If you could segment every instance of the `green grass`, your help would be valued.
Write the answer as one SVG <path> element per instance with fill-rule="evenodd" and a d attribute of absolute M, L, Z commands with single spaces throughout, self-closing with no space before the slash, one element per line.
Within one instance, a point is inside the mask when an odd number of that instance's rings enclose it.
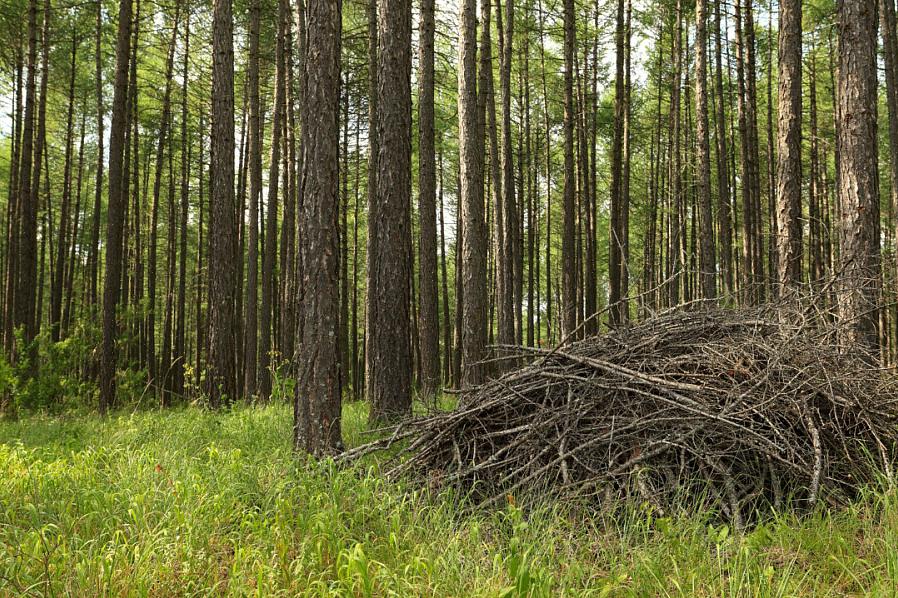
<path fill-rule="evenodd" d="M 282 405 L 212 413 L 195 409 L 121 414 L 104 420 L 95 416 L 31 417 L 0 424 L 0 595 L 89 596 L 277 595 L 402 596 L 594 595 L 599 596 L 798 596 L 894 595 L 898 576 L 898 497 L 872 491 L 849 510 L 800 518 L 782 517 L 741 536 L 698 515 L 659 519 L 646 509 L 632 508 L 613 521 L 555 507 L 524 513 L 516 508 L 475 516 L 462 516 L 452 498 L 412 492 L 378 478 L 375 470 L 343 470 L 296 457 L 290 450 L 292 410 Z M 360 442 L 365 413 L 363 404 L 346 407 L 345 434 L 350 443 Z"/>

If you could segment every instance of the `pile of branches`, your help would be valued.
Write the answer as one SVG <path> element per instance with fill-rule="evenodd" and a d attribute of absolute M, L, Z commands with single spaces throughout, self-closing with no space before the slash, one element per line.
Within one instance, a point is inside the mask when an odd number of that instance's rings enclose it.
<path fill-rule="evenodd" d="M 429 486 L 462 488 L 477 505 L 502 504 L 511 497 L 555 495 L 582 497 L 612 505 L 628 499 L 650 504 L 661 512 L 700 501 L 737 525 L 761 511 L 787 503 L 800 510 L 821 501 L 836 505 L 851 499 L 864 484 L 889 480 L 898 437 L 898 378 L 842 345 L 838 326 L 825 318 L 812 318 L 796 305 L 737 310 L 713 309 L 672 311 L 643 322 L 551 349 L 516 348 L 513 356 L 521 366 L 461 394 L 458 409 L 402 422 L 389 436 L 345 453 L 346 461 L 392 447 L 386 468 L 388 477 L 410 477 Z"/>

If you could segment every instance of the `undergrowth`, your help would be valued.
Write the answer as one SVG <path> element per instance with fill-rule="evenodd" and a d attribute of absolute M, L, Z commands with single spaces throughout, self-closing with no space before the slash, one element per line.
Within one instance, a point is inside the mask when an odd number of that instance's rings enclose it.
<path fill-rule="evenodd" d="M 364 468 L 344 469 L 299 458 L 290 451 L 292 410 L 283 404 L 215 413 L 193 408 L 120 414 L 104 419 L 93 416 L 30 416 L 0 424 L 0 596 L 191 596 L 196 595 L 311 596 L 795 596 L 894 595 L 898 571 L 898 496 L 872 489 L 847 510 L 801 517 L 775 516 L 746 534 L 735 533 L 706 514 L 661 517 L 648 506 L 630 508 L 612 518 L 593 515 L 575 505 L 549 506 L 524 513 L 510 496 L 504 509 L 463 516 L 460 497 L 402 487 L 379 478 L 374 462 Z M 352 403 L 345 408 L 344 436 L 351 446 L 364 440 L 365 405 Z"/>

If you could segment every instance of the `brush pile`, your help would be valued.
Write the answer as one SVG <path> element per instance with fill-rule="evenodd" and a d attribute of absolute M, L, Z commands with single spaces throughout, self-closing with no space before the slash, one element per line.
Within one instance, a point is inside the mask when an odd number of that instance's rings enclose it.
<path fill-rule="evenodd" d="M 662 512 L 702 500 L 738 526 L 760 510 L 786 503 L 803 509 L 821 500 L 836 505 L 854 497 L 861 486 L 890 476 L 898 438 L 898 378 L 840 347 L 837 327 L 825 319 L 809 318 L 799 307 L 776 306 L 744 310 L 673 311 L 638 324 L 552 349 L 515 349 L 524 365 L 462 393 L 458 409 L 408 421 L 391 430 L 393 435 L 343 454 L 346 461 L 396 445 L 386 466 L 388 477 L 409 477 L 433 487 L 455 486 L 467 492 L 476 505 L 502 504 L 511 497 L 545 495 L 585 497 L 608 506 L 627 499 L 650 504 Z"/>

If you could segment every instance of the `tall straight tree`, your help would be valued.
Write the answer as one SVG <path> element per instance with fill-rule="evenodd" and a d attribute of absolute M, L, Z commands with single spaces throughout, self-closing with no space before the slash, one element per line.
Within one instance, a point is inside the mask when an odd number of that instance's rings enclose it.
<path fill-rule="evenodd" d="M 840 221 L 839 238 L 841 270 L 838 297 L 840 315 L 848 324 L 845 340 L 873 360 L 878 353 L 878 294 L 881 281 L 879 267 L 880 254 L 877 221 L 879 214 L 877 135 L 877 0 L 859 0 L 855 2 L 840 2 L 838 10 L 838 36 L 839 40 L 838 67 L 837 119 L 838 123 L 837 145 L 841 158 L 838 165 Z"/>
<path fill-rule="evenodd" d="M 207 391 L 211 407 L 221 407 L 237 398 L 236 352 L 236 213 L 234 182 L 234 65 L 232 0 L 213 0 L 213 39 L 211 159 L 209 246 L 208 260 L 209 268 L 209 306 Z"/>
<path fill-rule="evenodd" d="M 801 207 L 801 160 L 802 154 L 801 123 L 802 74 L 801 57 L 801 0 L 781 0 L 779 19 L 779 52 L 776 184 L 777 236 L 777 271 L 778 283 L 784 287 L 797 285 L 801 278 L 802 236 Z"/>
<path fill-rule="evenodd" d="M 285 51 L 286 23 L 289 13 L 285 0 L 280 0 L 275 56 L 276 66 L 276 77 L 272 127 L 271 156 L 269 166 L 266 232 L 262 274 L 262 295 L 260 321 L 261 336 L 259 348 L 259 380 L 258 389 L 260 398 L 265 401 L 270 398 L 272 383 L 271 361 L 274 335 L 277 292 L 276 274 L 277 244 L 278 192 L 280 184 L 281 147 L 286 114 L 286 70 Z"/>
<path fill-rule="evenodd" d="M 125 201 L 123 190 L 124 144 L 127 125 L 129 62 L 131 53 L 131 23 L 132 17 L 131 0 L 120 0 L 119 6 L 113 103 L 109 148 L 109 182 L 107 216 L 106 253 L 106 272 L 104 280 L 102 328 L 103 334 L 100 379 L 100 410 L 103 414 L 114 404 L 116 392 L 116 363 L 117 359 L 116 342 L 117 331 L 116 314 L 119 299 L 122 260 Z"/>
<path fill-rule="evenodd" d="M 577 270 L 575 266 L 576 207 L 575 203 L 576 177 L 574 162 L 574 93 L 573 89 L 574 71 L 574 57 L 576 41 L 575 8 L 573 0 L 564 0 L 563 20 L 564 28 L 564 157 L 562 256 L 562 267 L 561 330 L 563 337 L 573 333 L 577 325 Z"/>
<path fill-rule="evenodd" d="M 625 99 L 624 73 L 625 51 L 624 47 L 625 33 L 624 19 L 625 15 L 625 0 L 617 0 L 615 34 L 616 56 L 615 81 L 614 126 L 611 161 L 612 165 L 610 196 L 609 273 L 609 318 L 612 325 L 619 325 L 626 320 L 623 299 L 622 276 L 624 239 L 628 232 L 624 230 L 622 209 L 623 199 L 623 149 L 624 143 Z"/>
<path fill-rule="evenodd" d="M 425 398 L 430 398 L 438 391 L 440 381 L 439 320 L 437 262 L 436 197 L 436 176 L 434 94 L 434 61 L 435 5 L 434 0 L 421 0 L 419 30 L 418 146 L 419 174 L 419 199 L 418 206 L 419 228 L 419 292 L 420 296 L 419 327 L 421 354 L 421 392 Z"/>
<path fill-rule="evenodd" d="M 98 302 L 98 285 L 99 247 L 101 217 L 102 195 L 105 163 L 104 152 L 104 137 L 105 107 L 103 97 L 102 57 L 102 0 L 97 0 L 95 37 L 95 74 L 97 125 L 97 156 L 95 189 L 92 219 L 91 240 L 88 259 L 89 281 L 89 303 L 93 308 Z"/>
<path fill-rule="evenodd" d="M 252 0 L 250 7 L 249 30 L 249 61 L 247 69 L 249 104 L 249 146 L 248 150 L 249 166 L 249 205 L 247 265 L 245 300 L 243 363 L 243 393 L 248 399 L 256 395 L 257 381 L 258 338 L 258 289 L 259 201 L 262 185 L 262 133 L 259 82 L 259 42 L 261 14 L 261 0 Z"/>
<path fill-rule="evenodd" d="M 882 30 L 886 81 L 886 91 L 889 131 L 889 159 L 890 193 L 889 209 L 893 216 L 898 215 L 898 42 L 896 28 L 896 17 L 894 0 L 880 0 L 880 26 Z M 898 240 L 898 224 L 892 224 L 897 227 L 893 230 L 894 239 Z M 898 274 L 898 256 L 896 256 L 895 267 L 895 274 Z M 898 317 L 893 326 L 898 326 Z"/>
<path fill-rule="evenodd" d="M 68 253 L 67 235 L 69 227 L 70 208 L 72 188 L 73 129 L 75 96 L 76 65 L 78 42 L 77 36 L 73 33 L 71 48 L 71 55 L 69 79 L 68 104 L 66 122 L 65 154 L 63 180 L 63 195 L 60 208 L 59 231 L 56 250 L 56 259 L 51 291 L 51 338 L 55 342 L 60 340 L 62 324 L 63 293 L 64 289 L 66 257 Z"/>
<path fill-rule="evenodd" d="M 341 403 L 339 337 L 339 288 L 338 177 L 340 53 L 341 45 L 341 0 L 309 0 L 306 5 L 307 33 L 304 58 L 304 101 L 301 107 L 302 159 L 300 229 L 303 299 L 298 312 L 300 332 L 294 405 L 294 448 L 319 456 L 342 448 L 340 424 Z"/>
<path fill-rule="evenodd" d="M 509 345 L 516 343 L 515 321 L 515 269 L 518 258 L 517 253 L 517 233 L 519 225 L 516 205 L 513 160 L 511 114 L 511 79 L 514 25 L 514 0 L 506 0 L 504 30 L 502 10 L 497 10 L 497 24 L 499 32 L 500 64 L 500 91 L 502 111 L 501 132 L 501 191 L 500 213 L 496 214 L 497 219 L 502 219 L 500 245 L 498 249 L 497 262 L 498 315 L 498 343 Z"/>
<path fill-rule="evenodd" d="M 42 159 L 42 144 L 40 131 L 34 133 L 35 121 L 44 122 L 41 118 L 35 118 L 37 108 L 36 73 L 38 69 L 37 58 L 37 0 L 30 0 L 28 10 L 28 72 L 27 76 L 25 110 L 19 195 L 18 199 L 19 217 L 19 237 L 17 249 L 17 280 L 14 304 L 14 326 L 22 329 L 26 343 L 32 341 L 36 332 L 36 308 L 35 301 L 37 282 L 38 260 L 37 233 L 38 205 L 38 193 Z M 45 83 L 42 75 L 42 88 Z"/>
<path fill-rule="evenodd" d="M 476 77 L 477 73 L 476 0 L 461 0 L 461 15 L 459 49 L 458 91 L 461 228 L 461 259 L 463 308 L 460 334 L 461 383 L 467 385 L 478 384 L 483 380 L 485 372 L 482 362 L 485 356 L 487 339 L 487 236 L 484 212 L 482 158 L 478 153 L 482 146 L 481 140 L 483 133 L 478 126 Z"/>
<path fill-rule="evenodd" d="M 707 300 L 716 299 L 717 293 L 716 281 L 717 277 L 716 254 L 714 239 L 714 223 L 712 218 L 711 195 L 711 178 L 707 75 L 707 7 L 706 0 L 697 0 L 696 2 L 695 75 L 697 156 L 698 164 L 697 189 L 700 218 L 700 278 L 701 296 Z"/>
<path fill-rule="evenodd" d="M 157 276 L 157 260 L 158 218 L 162 179 L 165 144 L 169 133 L 171 117 L 171 89 L 173 81 L 174 58 L 180 14 L 180 3 L 177 3 L 166 65 L 162 112 L 157 140 L 153 189 L 153 199 L 150 232 L 150 257 L 148 267 L 148 289 L 146 321 L 149 374 L 153 386 L 159 385 L 157 378 L 157 368 L 155 330 L 155 315 Z M 161 363 L 161 374 L 168 380 L 170 364 Z"/>
<path fill-rule="evenodd" d="M 410 342 L 409 292 L 411 233 L 409 229 L 411 197 L 411 0 L 378 0 L 378 108 L 376 127 L 379 145 L 376 163 L 376 200 L 368 217 L 370 239 L 368 261 L 370 286 L 367 297 L 368 322 L 367 381 L 367 395 L 371 403 L 370 420 L 374 422 L 394 419 L 411 413 L 412 352 Z"/>

